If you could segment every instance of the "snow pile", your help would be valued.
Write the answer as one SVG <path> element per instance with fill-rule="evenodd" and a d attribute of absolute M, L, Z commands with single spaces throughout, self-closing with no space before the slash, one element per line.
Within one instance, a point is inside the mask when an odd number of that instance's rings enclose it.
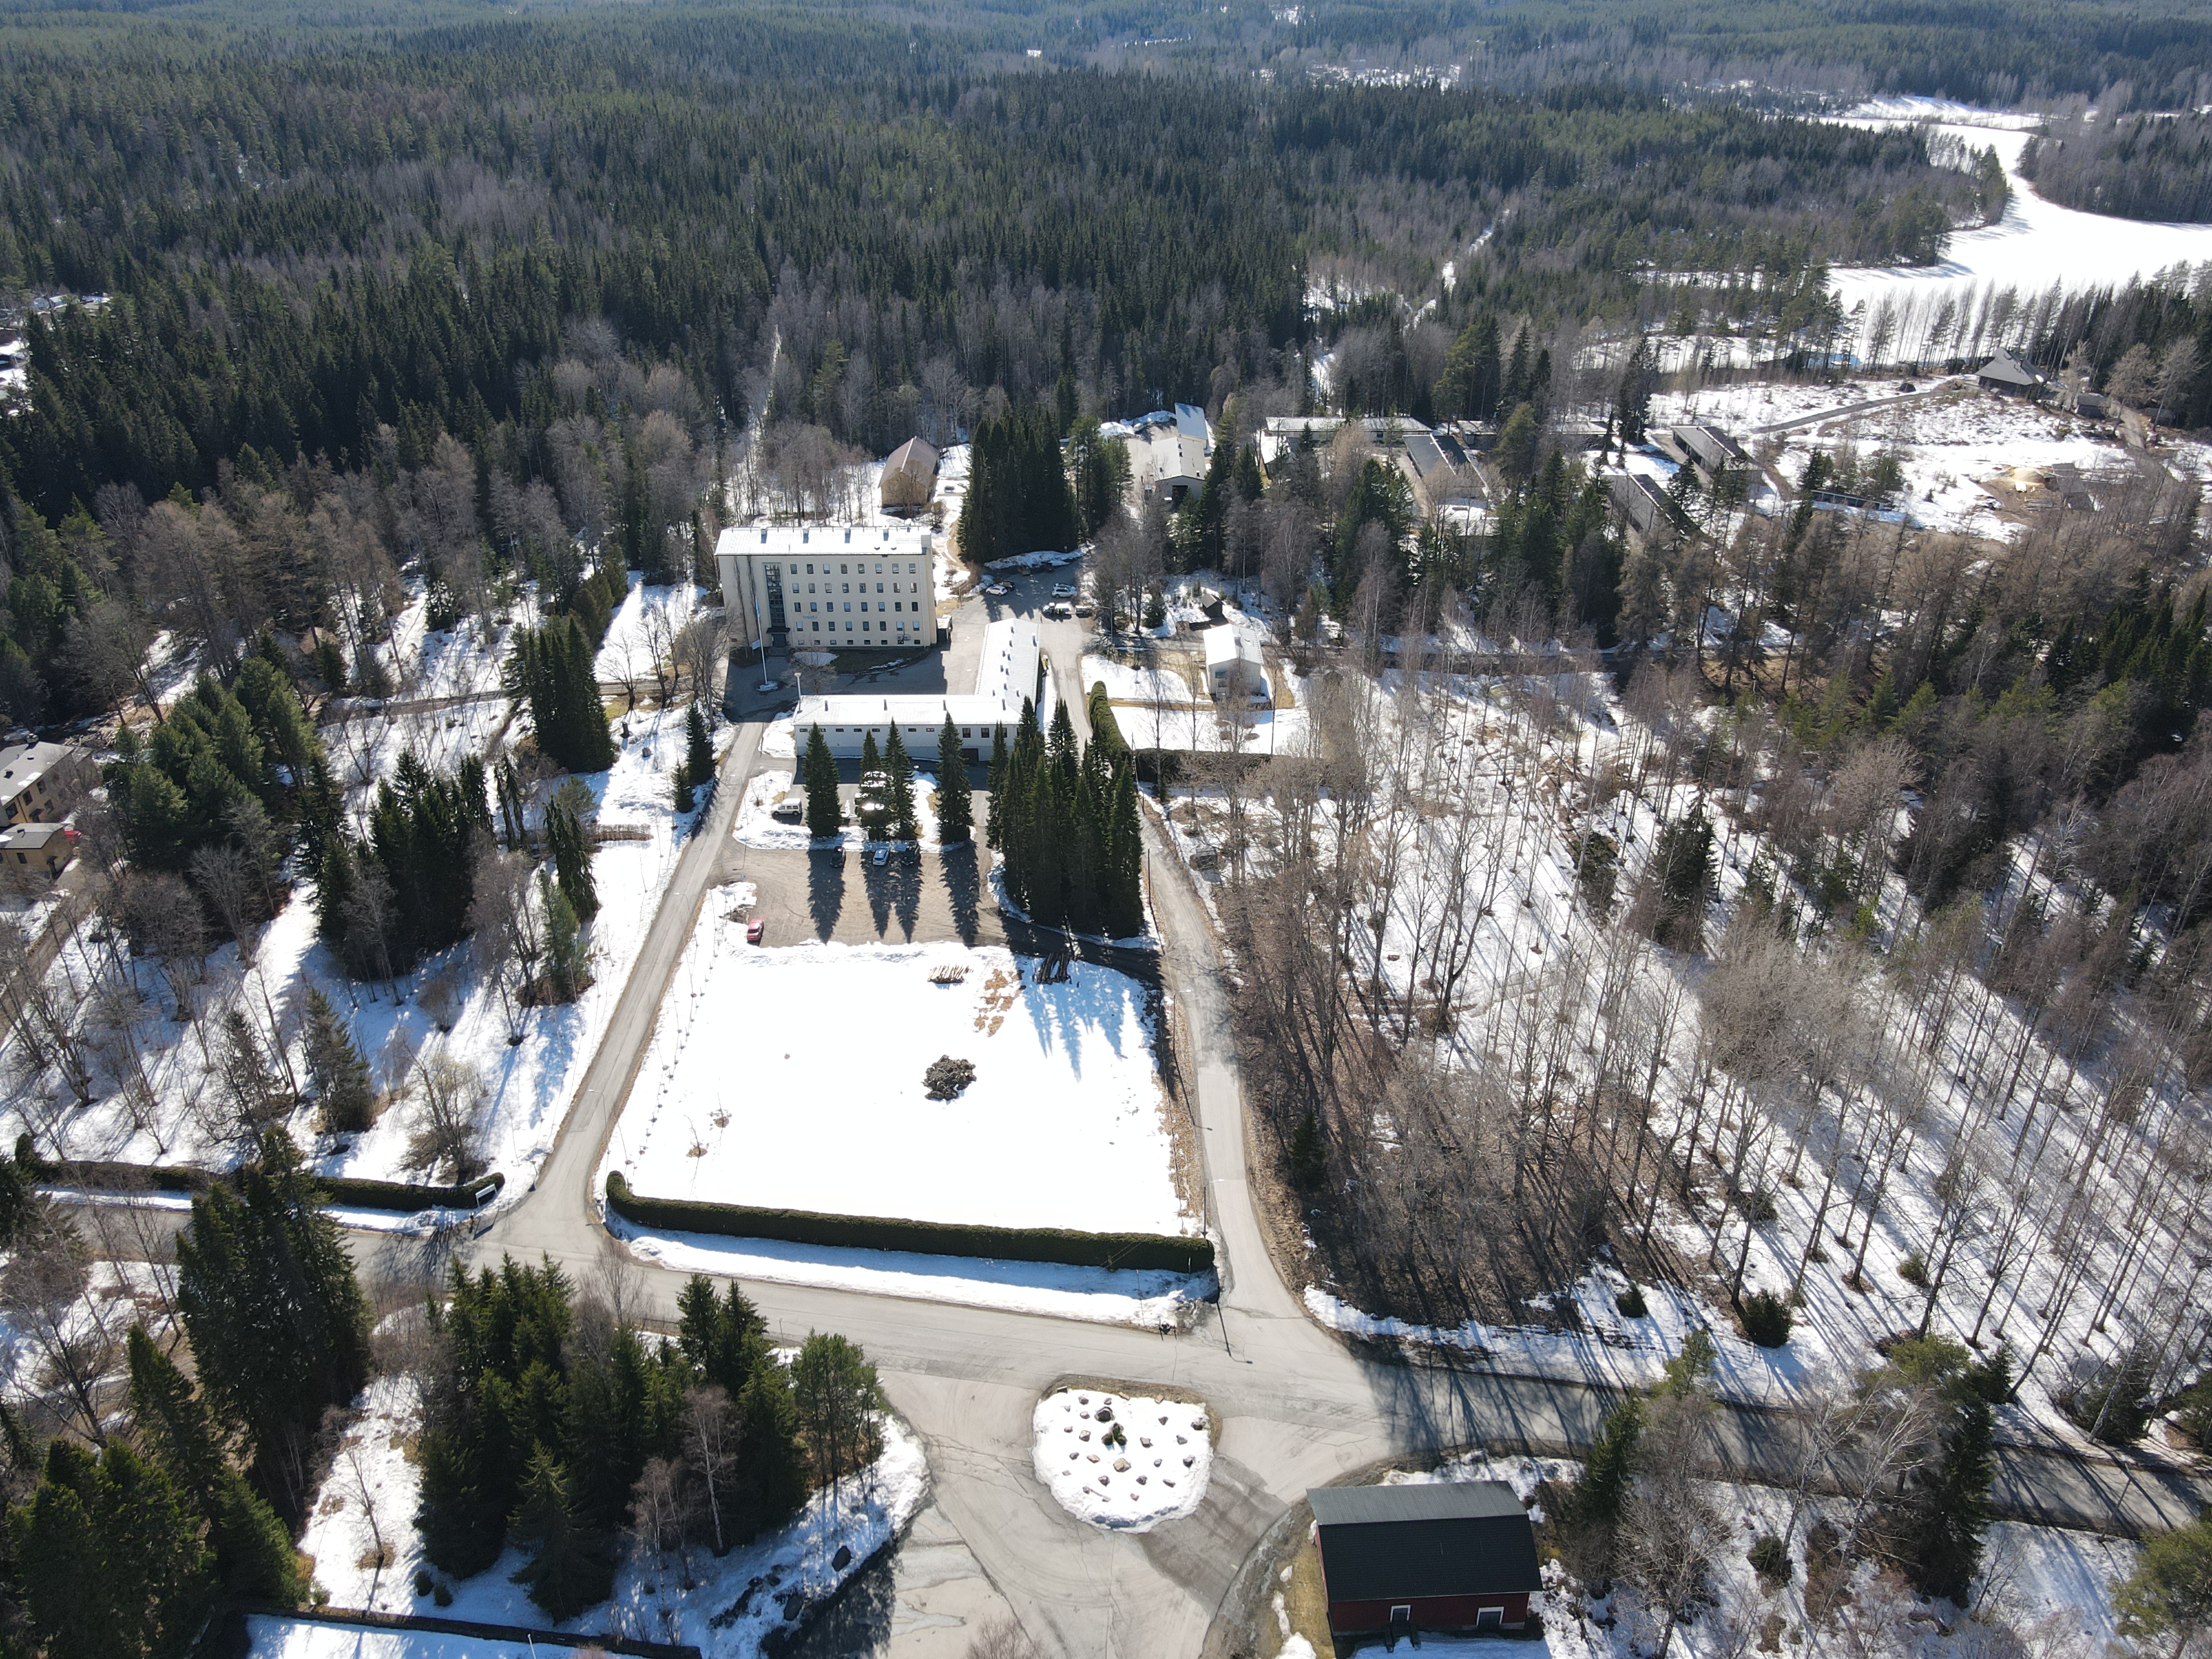
<path fill-rule="evenodd" d="M 1055 568 L 1079 562 L 1086 550 L 1079 548 L 1067 550 L 1038 550 L 1006 556 L 988 562 L 985 568 L 994 570 Z"/>
<path fill-rule="evenodd" d="M 618 1569 L 611 1601 L 586 1611 L 564 1627 L 695 1645 L 709 1659 L 751 1659 L 767 1637 L 823 1601 L 904 1528 L 927 1495 L 927 1468 L 919 1442 L 900 1420 L 884 1419 L 884 1453 L 871 1468 L 815 1496 L 785 1528 L 717 1559 L 704 1550 L 690 1553 L 688 1575 L 671 1563 L 629 1555 Z M 344 1439 L 299 1547 L 314 1559 L 314 1579 L 334 1607 L 544 1629 L 547 1619 L 512 1579 L 526 1555 L 512 1547 L 486 1572 L 449 1584 L 450 1606 L 415 1592 L 416 1573 L 426 1571 L 430 1583 L 447 1581 L 427 1562 L 413 1518 L 421 1484 L 413 1447 L 422 1424 L 419 1386 L 411 1376 L 380 1378 L 359 1401 L 364 1413 Z M 255 1659 L 473 1659 L 480 1647 L 416 1632 L 370 1632 L 270 1618 L 254 1620 Z M 483 1652 L 512 1656 L 512 1644 Z"/>
<path fill-rule="evenodd" d="M 1158 1328 L 1182 1326 L 1219 1290 L 1217 1275 L 1082 1267 L 1060 1264 L 839 1248 L 684 1232 L 647 1232 L 610 1215 L 608 1228 L 637 1255 L 677 1271 L 921 1300 L 937 1301 L 1066 1319 Z"/>
<path fill-rule="evenodd" d="M 747 946 L 742 923 L 703 914 L 673 980 L 630 1102 L 610 1143 L 606 1167 L 622 1169 L 636 1192 L 656 1197 L 945 1222 L 1174 1235 L 1193 1231 L 1174 1187 L 1164 1096 L 1154 1061 L 1156 994 L 1120 972 L 1079 960 L 1058 982 L 1037 983 L 1037 960 L 952 943 L 901 946 L 812 944 L 775 950 Z M 946 1054 L 975 1063 L 976 1079 L 952 1101 L 927 1099 L 924 1071 Z"/>
<path fill-rule="evenodd" d="M 1204 1496 L 1212 1461 L 1209 1416 L 1203 1404 L 1110 1394 L 1094 1389 L 1063 1389 L 1041 1399 L 1033 1413 L 1033 1467 L 1036 1477 L 1070 1514 L 1100 1528 L 1138 1533 L 1193 1513 Z"/>

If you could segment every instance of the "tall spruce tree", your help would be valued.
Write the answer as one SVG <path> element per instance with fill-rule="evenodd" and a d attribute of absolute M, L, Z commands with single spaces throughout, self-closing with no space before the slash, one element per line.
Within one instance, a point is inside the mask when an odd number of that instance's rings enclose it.
<path fill-rule="evenodd" d="M 1009 761 L 1009 751 L 1006 730 L 1003 725 L 995 725 L 993 730 L 993 742 L 987 775 L 987 844 L 995 850 L 1002 846 L 1000 831 L 1005 802 L 1005 792 Z"/>
<path fill-rule="evenodd" d="M 605 1598 L 611 1589 L 614 1562 L 606 1536 L 585 1524 L 574 1508 L 568 1474 L 550 1449 L 542 1446 L 532 1455 L 522 1484 L 517 1509 L 507 1523 L 512 1537 L 534 1552 L 532 1559 L 514 1575 L 514 1582 L 525 1586 L 532 1601 L 556 1620 L 568 1619 Z"/>
<path fill-rule="evenodd" d="M 896 721 L 890 724 L 884 765 L 888 775 L 887 801 L 891 840 L 910 843 L 919 840 L 919 829 L 916 818 L 914 785 L 914 767 Z"/>
<path fill-rule="evenodd" d="M 939 843 L 947 848 L 969 842 L 972 830 L 972 803 L 967 765 L 958 731 L 948 712 L 939 734 L 937 762 L 938 784 L 935 812 Z"/>
<path fill-rule="evenodd" d="M 212 1555 L 203 1541 L 201 1522 L 166 1473 L 121 1440 L 112 1440 L 98 1454 L 58 1437 L 49 1445 L 44 1476 L 28 1504 L 9 1516 L 15 1572 L 38 1646 L 47 1659 L 182 1659 L 199 1636 L 213 1585 Z"/>
<path fill-rule="evenodd" d="M 1143 849 L 1133 765 L 1126 759 L 1114 772 L 1112 803 L 1106 827 L 1104 885 L 1105 932 L 1113 938 L 1132 938 L 1143 932 Z"/>
<path fill-rule="evenodd" d="M 811 726 L 803 765 L 806 820 L 810 834 L 817 839 L 835 837 L 840 831 L 842 817 L 840 803 L 837 767 L 818 725 Z"/>
<path fill-rule="evenodd" d="M 307 1066 L 312 1089 L 326 1128 L 337 1133 L 358 1133 L 370 1127 L 374 1106 L 374 1091 L 368 1068 L 346 1024 L 319 988 L 310 988 L 305 1042 Z"/>
<path fill-rule="evenodd" d="M 186 1502 L 206 1523 L 218 1578 L 228 1593 L 294 1606 L 307 1590 L 289 1535 L 272 1509 L 251 1486 L 227 1454 L 211 1414 L 173 1361 L 155 1346 L 141 1325 L 133 1325 L 127 1340 L 131 1398 L 141 1436 Z"/>
<path fill-rule="evenodd" d="M 592 872 L 588 831 L 582 821 L 580 795 L 564 787 L 549 801 L 545 814 L 545 831 L 548 851 L 554 864 L 557 884 L 579 921 L 589 921 L 599 908 Z"/>
<path fill-rule="evenodd" d="M 242 1428 L 252 1449 L 255 1482 L 288 1519 L 299 1520 L 309 1494 L 302 1486 L 307 1449 L 326 1407 L 348 1402 L 365 1384 L 368 1370 L 368 1309 L 343 1241 L 282 1129 L 264 1135 L 258 1160 L 240 1172 L 236 1188 L 219 1183 L 193 1200 L 190 1226 L 178 1237 L 178 1306 L 197 1361 L 202 1385 L 225 1417 Z"/>
<path fill-rule="evenodd" d="M 714 762 L 710 735 L 700 704 L 695 701 L 687 712 L 685 726 L 686 738 L 685 772 L 694 787 L 704 787 L 714 776 Z"/>

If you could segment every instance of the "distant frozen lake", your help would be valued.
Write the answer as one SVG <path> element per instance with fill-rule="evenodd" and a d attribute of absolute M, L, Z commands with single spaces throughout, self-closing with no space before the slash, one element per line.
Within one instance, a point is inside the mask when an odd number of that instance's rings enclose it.
<path fill-rule="evenodd" d="M 1956 298 L 1988 288 L 2014 287 L 2025 297 L 2046 291 L 2055 281 L 2069 289 L 2124 284 L 2131 276 L 2147 279 L 2179 262 L 2212 262 L 2212 224 L 2169 224 L 2118 218 L 2078 211 L 2044 200 L 2016 171 L 2033 118 L 1930 100 L 1894 99 L 1862 106 L 1842 118 L 1868 127 L 1933 122 L 1935 129 L 1977 148 L 1995 149 L 2010 182 L 2013 196 L 1999 224 L 1952 234 L 1944 261 L 1929 267 L 1837 268 L 1831 279 L 1847 311 L 1864 301 L 1869 311 L 1884 297 L 1922 306 L 1947 293 Z"/>

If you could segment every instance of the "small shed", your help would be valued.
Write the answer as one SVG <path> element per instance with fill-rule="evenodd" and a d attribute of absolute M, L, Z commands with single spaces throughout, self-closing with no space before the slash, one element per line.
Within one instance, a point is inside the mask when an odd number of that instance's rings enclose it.
<path fill-rule="evenodd" d="M 1311 1489 L 1307 1496 L 1313 1512 L 1331 1631 L 1340 1634 L 1523 1629 L 1528 1621 L 1529 1596 L 1542 1587 L 1533 1528 L 1513 1489 L 1501 1481 Z"/>
<path fill-rule="evenodd" d="M 2023 365 L 2008 351 L 2000 351 L 1977 372 L 1977 384 L 1982 390 L 2006 395 L 2035 398 L 2042 395 L 2045 383 L 2042 377 Z"/>
<path fill-rule="evenodd" d="M 940 458 L 935 447 L 917 436 L 910 439 L 896 449 L 886 461 L 879 485 L 880 504 L 885 511 L 912 512 L 927 507 L 933 493 Z"/>

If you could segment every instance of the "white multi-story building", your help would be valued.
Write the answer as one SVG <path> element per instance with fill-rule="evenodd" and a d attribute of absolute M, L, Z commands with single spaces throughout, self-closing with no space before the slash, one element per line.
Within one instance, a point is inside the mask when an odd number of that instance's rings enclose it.
<path fill-rule="evenodd" d="M 975 690 L 966 693 L 811 696 L 801 699 L 794 714 L 794 734 L 802 753 L 813 727 L 819 726 L 832 755 L 841 760 L 859 758 L 866 738 L 872 734 L 880 752 L 895 725 L 910 757 L 926 766 L 934 756 L 942 726 L 948 715 L 960 732 L 964 757 L 975 763 L 988 757 L 994 727 L 1004 726 L 1011 740 L 1025 702 L 1040 696 L 1042 655 L 1036 623 L 1017 618 L 993 622 L 986 627 Z"/>
<path fill-rule="evenodd" d="M 933 532 L 926 526 L 890 525 L 734 527 L 722 531 L 714 552 L 732 636 L 749 647 L 765 642 L 770 648 L 842 650 L 934 647 L 939 638 L 933 592 Z"/>

